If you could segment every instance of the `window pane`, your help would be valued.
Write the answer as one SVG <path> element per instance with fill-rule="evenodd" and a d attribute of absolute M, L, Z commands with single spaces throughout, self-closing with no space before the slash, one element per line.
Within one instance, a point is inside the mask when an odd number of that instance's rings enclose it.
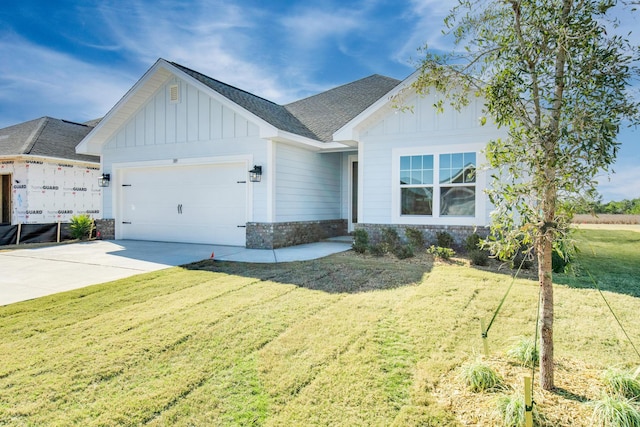
<path fill-rule="evenodd" d="M 400 184 L 403 185 L 410 184 L 410 172 L 408 171 L 401 171 L 400 176 Z"/>
<path fill-rule="evenodd" d="M 452 169 L 460 169 L 463 167 L 463 163 L 464 157 L 463 153 L 457 153 L 451 155 L 451 165 Z"/>
<path fill-rule="evenodd" d="M 423 168 L 426 169 L 433 169 L 433 155 L 427 155 L 423 156 Z"/>
<path fill-rule="evenodd" d="M 411 182 L 409 183 L 416 185 L 422 184 L 422 173 L 419 169 L 419 171 L 412 171 L 411 176 Z"/>
<path fill-rule="evenodd" d="M 423 184 L 427 184 L 432 185 L 433 183 L 433 170 L 425 170 L 423 173 Z"/>
<path fill-rule="evenodd" d="M 411 165 L 410 157 L 408 156 L 401 156 L 400 159 L 400 169 L 403 170 L 409 170 Z"/>
<path fill-rule="evenodd" d="M 401 188 L 401 215 L 432 215 L 433 188 L 421 187 L 423 188 Z"/>
<path fill-rule="evenodd" d="M 451 160 L 451 155 L 449 154 L 441 154 L 440 157 L 440 167 L 441 169 L 446 168 L 448 168 L 447 169 L 451 167 L 451 163 L 450 158 Z"/>
<path fill-rule="evenodd" d="M 476 153 L 470 152 L 472 153 L 464 153 L 465 178 L 464 181 L 466 183 L 471 183 L 476 182 L 475 175 L 476 177 Z"/>
<path fill-rule="evenodd" d="M 444 216 L 450 215 L 453 216 L 475 216 L 475 186 L 457 186 L 455 187 L 441 187 L 440 208 L 440 214 Z"/>
<path fill-rule="evenodd" d="M 422 156 L 412 156 L 411 159 L 411 169 L 415 170 L 418 169 L 422 169 Z"/>

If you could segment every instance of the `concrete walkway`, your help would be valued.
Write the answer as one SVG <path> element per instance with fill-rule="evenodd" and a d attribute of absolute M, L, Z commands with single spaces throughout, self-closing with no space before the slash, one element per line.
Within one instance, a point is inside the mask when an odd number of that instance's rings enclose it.
<path fill-rule="evenodd" d="M 119 240 L 113 241 L 93 241 L 37 248 L 8 250 L 0 251 L 0 306 L 52 294 L 119 279 L 211 258 L 222 261 L 268 263 L 310 260 L 349 250 L 351 246 L 349 239 L 334 241 L 327 241 L 272 250 L 247 249 L 242 247 L 156 242 Z"/>

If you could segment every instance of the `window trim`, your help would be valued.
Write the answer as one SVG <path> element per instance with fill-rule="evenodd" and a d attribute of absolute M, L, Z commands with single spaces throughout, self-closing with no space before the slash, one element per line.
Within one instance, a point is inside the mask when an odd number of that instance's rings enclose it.
<path fill-rule="evenodd" d="M 478 166 L 485 162 L 483 151 L 485 144 L 475 143 L 474 144 L 438 146 L 421 146 L 392 149 L 392 178 L 391 217 L 394 224 L 457 225 L 482 226 L 487 225 L 486 200 L 484 193 L 486 186 L 486 174 Z M 401 195 L 400 172 L 400 156 L 433 155 L 434 163 L 434 184 L 430 186 L 433 190 L 433 200 L 432 215 L 401 215 Z M 475 183 L 462 183 L 458 184 L 446 183 L 442 184 L 439 182 L 440 176 L 440 154 L 447 154 L 466 153 L 473 152 L 476 156 L 476 176 Z M 475 186 L 475 215 L 471 216 L 440 215 L 441 203 L 441 187 L 470 186 Z"/>

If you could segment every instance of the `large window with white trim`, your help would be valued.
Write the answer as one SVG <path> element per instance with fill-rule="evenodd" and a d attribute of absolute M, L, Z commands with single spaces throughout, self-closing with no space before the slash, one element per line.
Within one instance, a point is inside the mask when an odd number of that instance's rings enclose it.
<path fill-rule="evenodd" d="M 465 152 L 463 153 L 452 153 L 400 156 L 400 168 L 401 216 L 475 216 L 476 208 L 476 152 Z M 434 205 L 434 199 L 439 202 Z"/>

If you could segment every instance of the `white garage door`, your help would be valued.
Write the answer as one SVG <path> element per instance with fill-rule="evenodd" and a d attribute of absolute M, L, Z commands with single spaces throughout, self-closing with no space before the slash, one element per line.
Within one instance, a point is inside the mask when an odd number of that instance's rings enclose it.
<path fill-rule="evenodd" d="M 125 239 L 216 244 L 245 246 L 245 238 L 247 187 L 247 173 L 244 163 L 212 165 L 159 167 L 125 170 L 120 188 L 122 204 L 120 223 L 121 237 Z"/>

